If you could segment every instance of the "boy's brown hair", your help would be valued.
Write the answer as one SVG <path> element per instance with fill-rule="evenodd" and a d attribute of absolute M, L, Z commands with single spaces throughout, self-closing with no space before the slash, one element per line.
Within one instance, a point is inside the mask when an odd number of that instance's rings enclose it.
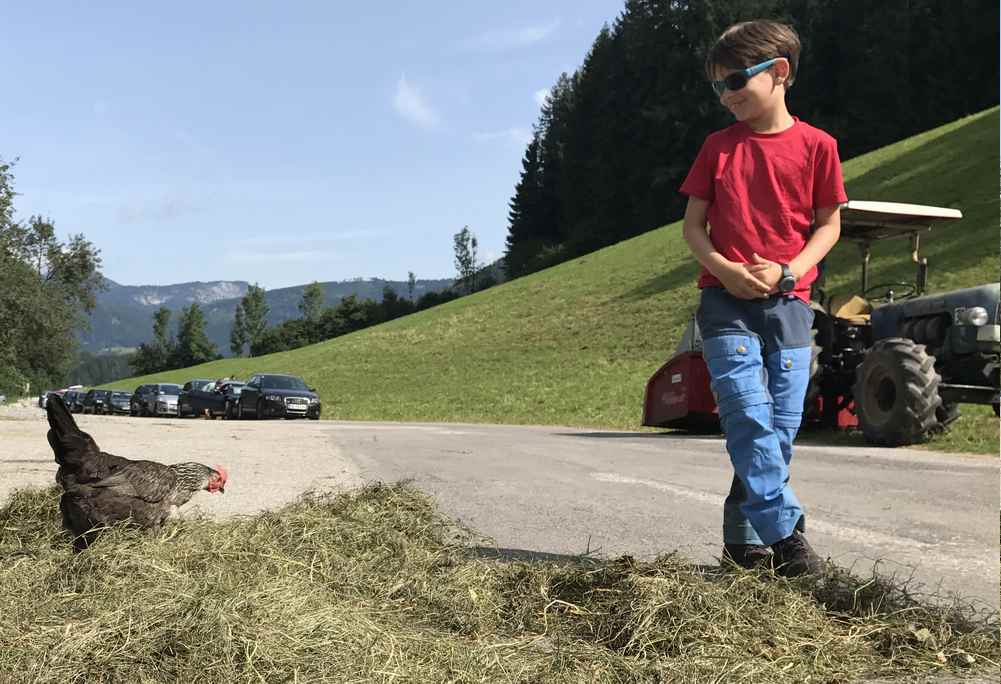
<path fill-rule="evenodd" d="M 777 22 L 766 20 L 754 20 L 735 24 L 724 31 L 710 50 L 707 56 L 705 66 L 707 77 L 711 80 L 717 78 L 715 74 L 717 68 L 743 69 L 776 57 L 786 57 L 790 65 L 790 73 L 785 87 L 791 87 L 798 71 L 798 63 L 801 50 L 801 43 L 797 33 L 791 26 Z"/>

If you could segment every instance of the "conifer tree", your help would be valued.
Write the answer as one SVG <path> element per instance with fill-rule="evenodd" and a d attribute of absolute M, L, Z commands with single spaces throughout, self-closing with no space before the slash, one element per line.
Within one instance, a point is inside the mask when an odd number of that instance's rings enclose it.
<path fill-rule="evenodd" d="M 205 318 L 198 303 L 193 303 L 189 306 L 181 310 L 178 322 L 178 330 L 175 349 L 171 365 L 176 368 L 181 368 L 199 364 L 216 359 L 218 355 L 215 347 L 209 340 L 205 331 Z"/>
<path fill-rule="evenodd" d="M 536 231 L 533 224 L 539 218 L 535 208 L 538 201 L 540 180 L 539 149 L 540 145 L 539 132 L 536 130 L 523 158 L 521 176 L 509 205 L 508 222 L 508 234 L 505 240 L 504 269 L 508 278 L 515 278 L 531 271 L 531 264 L 541 249 L 542 242 L 535 235 Z"/>

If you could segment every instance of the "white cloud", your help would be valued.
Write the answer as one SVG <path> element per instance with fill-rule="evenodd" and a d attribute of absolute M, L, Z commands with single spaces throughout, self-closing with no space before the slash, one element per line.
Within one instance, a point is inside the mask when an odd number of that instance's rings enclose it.
<path fill-rule="evenodd" d="M 253 245 L 257 247 L 267 247 L 276 251 L 289 251 L 293 247 L 306 247 L 320 251 L 325 247 L 332 246 L 342 246 L 349 243 L 369 241 L 376 238 L 383 238 L 389 236 L 390 232 L 385 229 L 359 229 L 353 229 L 307 233 L 296 233 L 294 237 L 268 235 L 258 236 L 250 236 L 241 238 L 241 244 Z"/>
<path fill-rule="evenodd" d="M 525 26 L 520 28 L 489 31 L 464 39 L 460 44 L 464 49 L 485 50 L 494 51 L 521 48 L 541 42 L 554 33 L 560 25 L 559 19 L 548 23 Z"/>
<path fill-rule="evenodd" d="M 550 93 L 550 89 L 546 88 L 535 91 L 534 95 L 534 99 L 538 106 L 541 107 L 544 105 Z"/>
<path fill-rule="evenodd" d="M 532 133 L 530 129 L 519 127 L 514 127 L 498 131 L 474 133 L 472 137 L 476 142 L 488 142 L 496 140 L 504 140 L 514 145 L 519 148 L 526 146 L 532 139 Z"/>
<path fill-rule="evenodd" d="M 163 221 L 168 222 L 187 214 L 196 213 L 202 209 L 189 199 L 175 195 L 165 195 L 158 198 L 151 198 L 140 200 L 131 204 L 120 206 L 117 211 L 118 219 L 121 223 L 130 224 L 143 223 L 149 221 Z"/>
<path fill-rule="evenodd" d="M 336 261 L 343 261 L 345 255 L 341 252 L 331 251 L 303 250 L 304 249 L 280 252 L 270 251 L 256 251 L 250 252 L 242 251 L 230 253 L 224 257 L 224 261 L 229 263 L 244 264 L 310 263 L 317 262 L 328 263 Z"/>
<path fill-rule="evenodd" d="M 404 118 L 417 125 L 429 129 L 437 127 L 440 122 L 440 117 L 417 88 L 408 82 L 405 76 L 401 76 L 398 82 L 393 100 L 394 109 Z"/>

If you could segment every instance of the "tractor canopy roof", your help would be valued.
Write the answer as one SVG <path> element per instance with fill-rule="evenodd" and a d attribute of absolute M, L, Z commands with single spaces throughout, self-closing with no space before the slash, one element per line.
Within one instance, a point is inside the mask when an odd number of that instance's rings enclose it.
<path fill-rule="evenodd" d="M 956 209 L 903 203 L 851 200 L 841 206 L 841 239 L 865 242 L 910 235 L 929 230 L 933 223 L 962 219 L 962 212 Z"/>

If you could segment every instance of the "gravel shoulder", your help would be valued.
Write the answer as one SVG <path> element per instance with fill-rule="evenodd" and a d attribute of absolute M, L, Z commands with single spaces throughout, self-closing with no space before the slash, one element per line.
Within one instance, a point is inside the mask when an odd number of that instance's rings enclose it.
<path fill-rule="evenodd" d="M 199 511 L 218 517 L 253 513 L 278 507 L 294 500 L 306 490 L 340 490 L 353 488 L 363 484 L 357 466 L 339 450 L 330 433 L 334 426 L 314 421 L 228 421 L 197 418 L 179 419 L 76 415 L 77 425 L 93 437 L 102 450 L 129 458 L 171 463 L 191 461 L 224 466 L 229 476 L 225 494 L 215 496 L 201 491 L 181 510 L 182 514 Z M 46 487 L 53 484 L 57 467 L 46 438 L 48 427 L 45 411 L 29 400 L 0 406 L 0 506 L 13 490 L 30 486 Z"/>

